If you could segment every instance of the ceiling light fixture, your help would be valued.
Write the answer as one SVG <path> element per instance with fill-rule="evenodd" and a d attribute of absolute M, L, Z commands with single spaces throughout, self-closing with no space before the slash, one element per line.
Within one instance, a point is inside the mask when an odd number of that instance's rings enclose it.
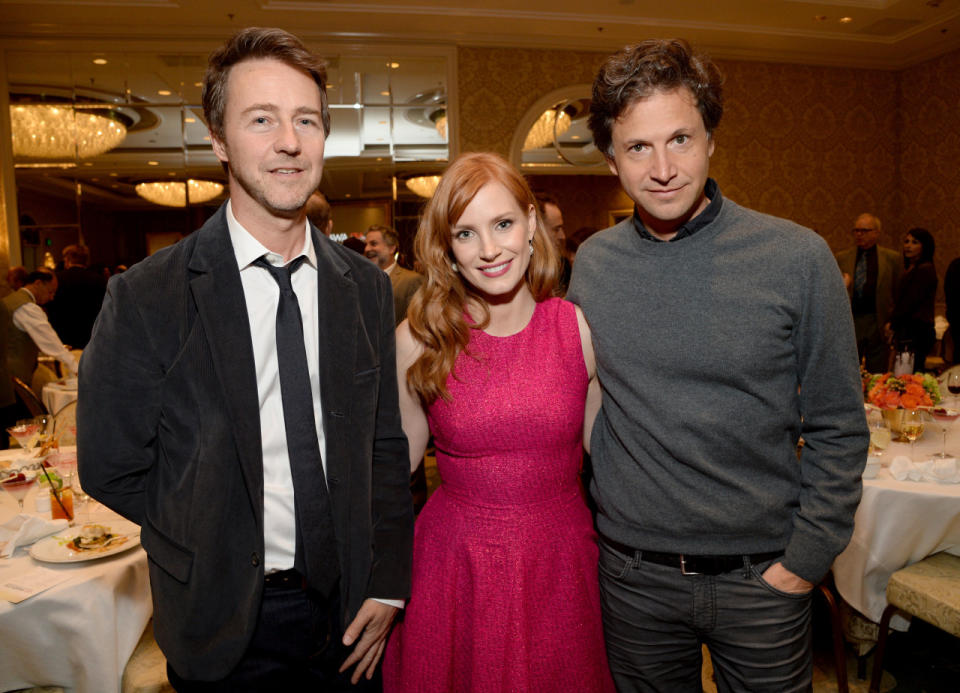
<path fill-rule="evenodd" d="M 405 181 L 406 187 L 419 196 L 428 199 L 432 197 L 441 179 L 439 175 L 421 176 L 410 178 Z"/>
<path fill-rule="evenodd" d="M 54 160 L 95 157 L 116 147 L 123 141 L 127 133 L 126 125 L 111 117 L 108 110 L 87 111 L 68 105 L 34 104 L 17 104 L 10 107 L 13 152 L 15 157 L 21 157 Z"/>
<path fill-rule="evenodd" d="M 558 136 L 566 132 L 570 127 L 572 123 L 571 117 L 562 109 L 549 109 L 544 111 L 534 124 L 530 128 L 523 144 L 523 151 L 528 151 L 549 146 L 554 142 L 554 131 Z"/>
<path fill-rule="evenodd" d="M 216 197 L 222 193 L 224 186 L 220 183 L 212 181 L 189 179 L 186 183 L 179 181 L 159 181 L 138 183 L 135 187 L 136 193 L 141 197 L 156 204 L 174 207 L 184 207 L 189 203 L 193 204 L 206 202 Z"/>

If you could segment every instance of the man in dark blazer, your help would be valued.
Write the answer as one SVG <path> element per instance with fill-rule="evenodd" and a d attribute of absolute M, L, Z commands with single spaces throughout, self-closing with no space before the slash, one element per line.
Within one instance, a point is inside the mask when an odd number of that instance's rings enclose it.
<path fill-rule="evenodd" d="M 879 218 L 869 213 L 862 213 L 855 220 L 852 231 L 855 245 L 836 254 L 836 259 L 844 278 L 853 311 L 859 358 L 869 372 L 878 373 L 888 371 L 890 354 L 883 328 L 888 322 L 897 294 L 903 262 L 901 255 L 895 251 L 878 245 L 882 227 Z"/>
<path fill-rule="evenodd" d="M 350 679 L 366 683 L 374 673 L 396 610 L 409 593 L 412 521 L 407 444 L 399 420 L 392 299 L 388 278 L 367 260 L 331 242 L 305 219 L 304 206 L 321 178 L 323 147 L 329 128 L 324 66 L 294 37 L 278 29 L 246 29 L 212 55 L 202 92 L 215 152 L 227 169 L 231 197 L 200 230 L 112 279 L 81 368 L 78 413 L 79 468 L 85 491 L 141 526 L 141 540 L 149 558 L 156 639 L 167 658 L 170 680 L 179 691 L 352 690 Z M 292 430 L 284 363 L 280 309 L 293 300 L 303 319 L 301 348 L 314 416 Z M 327 482 L 304 503 L 299 441 L 305 434 L 322 453 L 307 479 Z M 300 520 L 323 506 L 334 537 L 325 543 L 308 540 L 316 527 Z M 275 276 L 288 271 L 286 288 Z M 318 563 L 331 585 L 317 577 Z"/>

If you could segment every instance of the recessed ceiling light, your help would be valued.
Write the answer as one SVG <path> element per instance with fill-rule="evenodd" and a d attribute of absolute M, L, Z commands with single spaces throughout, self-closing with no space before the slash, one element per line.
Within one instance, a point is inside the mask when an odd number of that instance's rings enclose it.
<path fill-rule="evenodd" d="M 95 58 L 94 60 L 93 58 L 93 63 L 97 65 L 105 65 L 108 63 L 107 59 L 103 58 Z"/>
<path fill-rule="evenodd" d="M 95 177 L 90 180 L 93 182 L 99 182 L 100 179 L 97 177 Z"/>
<path fill-rule="evenodd" d="M 571 139 L 575 140 L 579 140 L 580 139 L 580 135 L 573 135 L 572 134 Z"/>
<path fill-rule="evenodd" d="M 147 161 L 148 165 L 153 166 L 158 166 L 159 164 L 159 162 L 155 161 Z"/>
<path fill-rule="evenodd" d="M 386 91 L 381 91 L 380 94 L 382 96 L 388 96 L 390 95 L 390 91 L 388 90 L 384 90 Z"/>
<path fill-rule="evenodd" d="M 84 162 L 84 166 L 92 167 L 93 165 L 93 163 L 91 162 Z"/>
<path fill-rule="evenodd" d="M 389 68 L 394 69 L 395 69 L 399 68 L 400 64 L 396 62 L 391 62 L 386 64 Z"/>
<path fill-rule="evenodd" d="M 158 90 L 157 94 L 163 96 L 170 96 L 172 91 L 164 89 L 162 90 Z"/>
<path fill-rule="evenodd" d="M 175 172 L 171 171 L 167 173 L 170 176 L 174 176 L 176 175 Z"/>
<path fill-rule="evenodd" d="M 111 188 L 115 189 L 118 188 L 118 184 L 113 184 L 112 183 Z"/>
<path fill-rule="evenodd" d="M 203 139 L 205 141 L 210 141 L 210 136 L 208 135 L 209 136 L 204 136 Z"/>
<path fill-rule="evenodd" d="M 350 193 L 346 193 L 345 197 L 350 198 L 351 196 L 351 194 Z"/>
<path fill-rule="evenodd" d="M 194 87 L 201 87 L 203 86 L 202 82 L 195 82 L 194 85 Z"/>
<path fill-rule="evenodd" d="M 381 125 L 385 125 L 386 123 L 385 119 L 377 122 L 379 123 L 377 124 Z"/>
<path fill-rule="evenodd" d="M 839 20 L 840 23 L 849 23 L 853 21 L 853 18 L 848 16 L 844 16 L 846 17 L 841 17 Z"/>
<path fill-rule="evenodd" d="M 115 172 L 111 172 L 109 175 L 112 177 L 116 177 L 119 175 Z"/>
<path fill-rule="evenodd" d="M 184 119 L 184 122 L 189 123 L 195 123 L 196 121 L 196 119 L 191 117 L 188 117 Z"/>

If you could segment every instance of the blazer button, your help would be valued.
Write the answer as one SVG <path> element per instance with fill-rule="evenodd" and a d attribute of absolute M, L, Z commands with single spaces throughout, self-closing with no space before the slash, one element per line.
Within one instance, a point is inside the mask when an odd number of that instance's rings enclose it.
<path fill-rule="evenodd" d="M 260 559 L 257 553 L 255 552 L 254 552 L 251 557 L 251 562 L 252 566 L 257 567 L 260 563 Z"/>

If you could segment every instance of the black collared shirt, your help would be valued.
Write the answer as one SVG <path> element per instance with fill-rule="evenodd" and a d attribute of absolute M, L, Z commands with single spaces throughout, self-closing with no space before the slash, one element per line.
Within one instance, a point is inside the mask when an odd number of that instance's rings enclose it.
<path fill-rule="evenodd" d="M 658 242 L 673 242 L 691 236 L 699 230 L 711 223 L 718 216 L 722 203 L 722 195 L 716 182 L 712 178 L 708 178 L 704 190 L 704 194 L 710 201 L 706 208 L 699 214 L 689 220 L 678 228 L 675 236 L 668 241 L 664 241 L 651 234 L 644 225 L 638 213 L 636 204 L 634 210 L 633 219 L 634 227 L 642 239 Z"/>

